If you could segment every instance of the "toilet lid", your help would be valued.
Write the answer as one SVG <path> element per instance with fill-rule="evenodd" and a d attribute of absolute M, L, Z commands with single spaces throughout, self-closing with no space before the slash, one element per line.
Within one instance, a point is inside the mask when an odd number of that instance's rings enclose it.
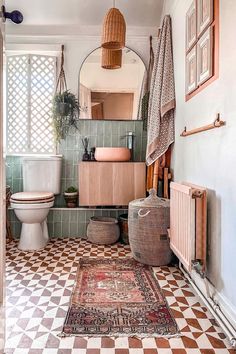
<path fill-rule="evenodd" d="M 11 201 L 14 203 L 38 203 L 44 203 L 55 200 L 54 199 L 54 194 L 50 192 L 18 192 L 20 193 L 16 193 L 11 196 Z"/>

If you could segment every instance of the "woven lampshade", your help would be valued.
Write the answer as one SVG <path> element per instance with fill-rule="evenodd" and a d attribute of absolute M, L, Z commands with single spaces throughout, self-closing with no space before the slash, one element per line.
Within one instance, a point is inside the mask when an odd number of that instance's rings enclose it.
<path fill-rule="evenodd" d="M 107 69 L 117 69 L 121 68 L 122 64 L 122 50 L 111 50 L 102 48 L 102 68 Z"/>
<path fill-rule="evenodd" d="M 102 47 L 106 49 L 117 50 L 122 49 L 125 45 L 126 25 L 125 20 L 123 16 L 120 11 L 116 8 L 111 8 L 106 15 L 104 19 L 103 25 L 102 46 Z"/>

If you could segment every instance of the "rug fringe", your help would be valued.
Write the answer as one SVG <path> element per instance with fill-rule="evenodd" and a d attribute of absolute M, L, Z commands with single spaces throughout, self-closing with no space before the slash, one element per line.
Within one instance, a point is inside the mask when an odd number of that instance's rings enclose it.
<path fill-rule="evenodd" d="M 165 339 L 174 338 L 179 338 L 184 335 L 182 333 L 170 334 L 156 334 L 152 335 L 148 334 L 138 335 L 140 334 L 109 334 L 105 335 L 87 334 L 73 334 L 75 333 L 69 334 L 65 333 L 61 332 L 62 333 L 57 334 L 57 337 L 62 338 L 70 337 L 97 338 L 104 338 L 104 337 L 116 339 L 122 337 L 130 338 L 134 338 L 140 340 L 141 340 L 145 338 L 167 338 Z"/>

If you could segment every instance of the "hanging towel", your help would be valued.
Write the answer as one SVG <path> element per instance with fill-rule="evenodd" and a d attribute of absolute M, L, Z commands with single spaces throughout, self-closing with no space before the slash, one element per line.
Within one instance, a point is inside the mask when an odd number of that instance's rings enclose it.
<path fill-rule="evenodd" d="M 143 120 L 143 130 L 147 131 L 148 113 L 149 100 L 150 90 L 151 80 L 154 62 L 154 54 L 152 44 L 152 36 L 150 36 L 150 50 L 149 63 L 147 71 L 145 71 L 140 97 L 139 107 L 138 114 L 138 120 Z"/>
<path fill-rule="evenodd" d="M 147 140 L 146 163 L 148 166 L 155 162 L 158 158 L 166 152 L 170 144 L 174 142 L 174 122 L 175 100 L 174 75 L 172 48 L 171 19 L 169 15 L 164 17 L 158 41 L 151 83 L 149 103 Z"/>

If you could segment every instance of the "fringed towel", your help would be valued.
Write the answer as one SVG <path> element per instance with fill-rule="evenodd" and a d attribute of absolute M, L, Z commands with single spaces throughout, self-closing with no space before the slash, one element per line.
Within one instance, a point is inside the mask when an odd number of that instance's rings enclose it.
<path fill-rule="evenodd" d="M 148 166 L 155 162 L 158 158 L 166 152 L 170 144 L 174 142 L 174 121 L 175 99 L 174 74 L 172 48 L 171 17 L 168 15 L 164 17 L 160 34 L 158 41 L 152 77 L 149 102 L 147 144 L 146 159 L 146 163 Z"/>

